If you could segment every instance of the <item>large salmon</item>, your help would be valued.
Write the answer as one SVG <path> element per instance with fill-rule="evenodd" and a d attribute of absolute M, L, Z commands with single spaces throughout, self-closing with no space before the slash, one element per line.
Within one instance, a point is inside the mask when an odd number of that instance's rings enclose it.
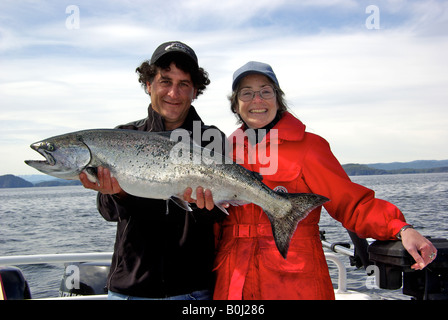
<path fill-rule="evenodd" d="M 45 157 L 44 161 L 26 160 L 27 164 L 44 173 L 63 179 L 79 179 L 80 172 L 86 172 L 94 182 L 96 169 L 100 166 L 107 168 L 118 181 L 122 189 L 128 193 L 140 197 L 162 199 L 171 199 L 187 210 L 191 210 L 187 202 L 182 199 L 185 189 L 190 186 L 194 191 L 198 185 L 212 191 L 215 205 L 225 212 L 223 203 L 238 205 L 253 203 L 261 207 L 270 219 L 276 245 L 285 259 L 291 238 L 295 231 L 298 223 L 312 210 L 329 200 L 325 197 L 314 194 L 292 194 L 273 191 L 263 183 L 258 175 L 231 161 L 195 144 L 171 139 L 171 132 L 159 133 L 112 129 L 96 129 L 75 132 L 52 137 L 32 144 L 31 147 Z"/>

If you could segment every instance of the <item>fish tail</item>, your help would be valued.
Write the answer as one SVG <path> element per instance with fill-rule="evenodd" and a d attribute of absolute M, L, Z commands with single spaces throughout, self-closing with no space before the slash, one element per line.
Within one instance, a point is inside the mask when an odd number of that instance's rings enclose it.
<path fill-rule="evenodd" d="M 327 198 L 316 194 L 306 193 L 285 193 L 277 192 L 278 195 L 289 200 L 292 206 L 289 212 L 282 212 L 279 214 L 274 215 L 268 212 L 266 212 L 270 220 L 274 237 L 275 243 L 281 255 L 286 259 L 291 239 L 297 227 L 298 223 L 306 217 L 311 211 L 330 200 Z"/>

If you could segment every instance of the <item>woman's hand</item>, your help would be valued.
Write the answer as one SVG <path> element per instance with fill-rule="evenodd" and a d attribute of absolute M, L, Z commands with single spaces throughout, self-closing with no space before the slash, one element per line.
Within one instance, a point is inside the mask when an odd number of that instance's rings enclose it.
<path fill-rule="evenodd" d="M 192 188 L 187 188 L 184 193 L 184 200 L 191 203 L 196 203 L 196 206 L 201 209 L 205 208 L 209 210 L 209 211 L 213 209 L 215 206 L 212 193 L 211 190 L 207 189 L 204 190 L 203 187 L 198 186 L 196 190 L 196 199 L 191 198 L 192 192 Z M 224 208 L 228 208 L 230 205 L 226 203 L 222 205 Z"/>
<path fill-rule="evenodd" d="M 414 259 L 416 263 L 410 267 L 415 270 L 421 270 L 429 264 L 434 260 L 437 254 L 437 250 L 431 242 L 420 234 L 419 232 L 412 228 L 407 228 L 400 233 L 401 237 L 403 246 Z"/>

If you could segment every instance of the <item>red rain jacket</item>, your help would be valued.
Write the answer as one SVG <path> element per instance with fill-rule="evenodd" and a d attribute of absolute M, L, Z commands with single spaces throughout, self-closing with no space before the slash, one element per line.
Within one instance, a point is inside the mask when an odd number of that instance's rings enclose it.
<path fill-rule="evenodd" d="M 319 235 L 318 223 L 320 218 L 321 207 L 314 210 L 299 224 L 291 242 L 286 261 L 280 254 L 275 245 L 269 220 L 261 208 L 253 203 L 242 206 L 229 208 L 229 215 L 222 224 L 217 225 L 218 252 L 215 262 L 216 281 L 214 299 L 224 300 L 253 299 L 334 299 L 334 293 Z M 263 176 L 263 182 L 272 189 L 292 193 L 316 193 L 331 199 L 324 206 L 331 216 L 342 223 L 345 228 L 355 232 L 361 237 L 369 237 L 382 240 L 393 239 L 403 226 L 407 224 L 400 210 L 391 203 L 375 198 L 374 191 L 352 182 L 330 150 L 329 144 L 322 138 L 314 134 L 305 132 L 305 125 L 286 111 L 282 118 L 264 138 L 268 151 L 278 128 L 278 160 L 278 168 L 274 174 Z M 262 155 L 255 159 L 255 148 L 246 139 L 244 143 L 233 143 L 234 160 L 250 170 L 257 172 L 270 165 Z M 237 134 L 242 134 L 242 129 L 237 129 L 230 138 L 231 142 Z"/>

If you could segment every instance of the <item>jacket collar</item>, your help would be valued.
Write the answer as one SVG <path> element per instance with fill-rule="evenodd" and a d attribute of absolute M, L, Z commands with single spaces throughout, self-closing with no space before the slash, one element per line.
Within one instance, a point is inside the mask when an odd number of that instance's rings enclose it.
<path fill-rule="evenodd" d="M 274 129 L 278 129 L 278 136 L 280 140 L 295 141 L 300 141 L 304 139 L 306 126 L 302 122 L 287 111 L 282 115 L 283 116 L 274 128 Z"/>
<path fill-rule="evenodd" d="M 153 109 L 151 103 L 148 108 L 148 115 L 147 122 L 149 126 L 148 131 L 158 132 L 165 131 L 165 127 L 163 117 L 159 114 Z M 185 129 L 192 132 L 193 130 L 193 121 L 201 121 L 201 127 L 204 123 L 196 111 L 193 105 L 191 105 L 188 113 L 186 118 L 184 122 L 179 128 Z"/>

